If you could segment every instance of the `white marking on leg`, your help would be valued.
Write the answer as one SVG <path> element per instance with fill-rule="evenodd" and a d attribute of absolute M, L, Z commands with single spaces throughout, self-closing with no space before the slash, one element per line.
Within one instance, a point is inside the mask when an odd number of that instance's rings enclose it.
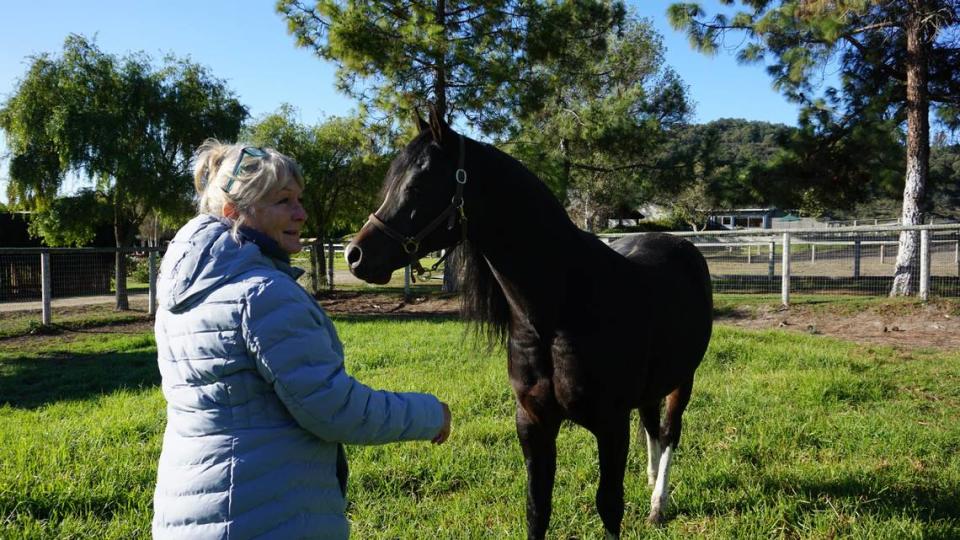
<path fill-rule="evenodd" d="M 661 522 L 668 505 L 669 495 L 669 472 L 673 450 L 673 445 L 668 445 L 663 450 L 660 460 L 656 482 L 651 498 L 651 509 L 649 517 L 649 521 L 654 522 Z"/>
<path fill-rule="evenodd" d="M 648 460 L 647 467 L 648 485 L 652 486 L 655 485 L 657 478 L 657 474 L 661 456 L 659 440 L 652 437 L 645 429 L 644 431 L 646 435 L 647 447 L 647 454 Z"/>

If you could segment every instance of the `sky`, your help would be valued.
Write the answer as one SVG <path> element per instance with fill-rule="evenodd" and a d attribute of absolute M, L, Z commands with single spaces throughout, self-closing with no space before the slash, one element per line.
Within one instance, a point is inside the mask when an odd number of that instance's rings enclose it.
<path fill-rule="evenodd" d="M 28 2 L 4 0 L 0 24 L 0 102 L 4 102 L 15 92 L 18 81 L 25 75 L 32 56 L 44 53 L 58 54 L 68 33 L 77 33 L 94 39 L 102 51 L 120 56 L 142 50 L 158 60 L 171 53 L 208 67 L 215 76 L 224 80 L 254 117 L 272 112 L 286 102 L 298 108 L 303 122 L 315 123 L 326 117 L 345 114 L 356 105 L 351 99 L 337 93 L 334 87 L 334 68 L 305 49 L 297 49 L 282 17 L 274 11 L 275 0 L 98 0 L 74 1 L 32 0 Z M 666 47 L 666 63 L 678 72 L 689 88 L 689 96 L 695 104 L 695 122 L 707 122 L 720 118 L 741 118 L 796 125 L 797 108 L 771 88 L 771 81 L 761 65 L 738 66 L 732 52 L 724 51 L 713 57 L 692 51 L 684 34 L 670 28 L 664 12 L 673 0 L 630 0 L 638 15 L 651 18 Z M 0 132 L 0 136 L 0 200 L 5 200 L 8 151 Z M 707 13 L 717 12 L 718 0 L 701 0 Z"/>

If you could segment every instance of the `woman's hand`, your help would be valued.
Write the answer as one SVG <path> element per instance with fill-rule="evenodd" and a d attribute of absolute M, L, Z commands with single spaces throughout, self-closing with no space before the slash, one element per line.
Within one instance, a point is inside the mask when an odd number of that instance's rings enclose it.
<path fill-rule="evenodd" d="M 430 441 L 435 444 L 443 444 L 448 438 L 451 431 L 451 414 L 448 405 L 441 401 L 441 407 L 442 405 L 444 419 L 443 426 L 438 434 Z"/>

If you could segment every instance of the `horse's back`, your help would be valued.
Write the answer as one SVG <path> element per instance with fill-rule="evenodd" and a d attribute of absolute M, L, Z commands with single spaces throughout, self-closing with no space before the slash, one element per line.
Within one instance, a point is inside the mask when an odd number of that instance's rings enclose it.
<path fill-rule="evenodd" d="M 688 281 L 687 285 L 697 284 L 712 302 L 710 274 L 704 257 L 692 243 L 678 236 L 662 233 L 647 233 L 623 237 L 611 243 L 610 248 L 637 265 L 653 273 L 655 278 L 678 278 L 684 281 Z"/>

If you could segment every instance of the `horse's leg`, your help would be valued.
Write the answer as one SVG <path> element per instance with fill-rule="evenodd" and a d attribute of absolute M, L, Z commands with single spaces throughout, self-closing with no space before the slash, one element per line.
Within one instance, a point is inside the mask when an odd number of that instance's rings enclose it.
<path fill-rule="evenodd" d="M 533 418 L 518 404 L 516 419 L 518 436 L 524 456 L 527 470 L 527 496 L 526 511 L 528 539 L 537 540 L 544 538 L 548 527 L 552 509 L 551 500 L 556 468 L 556 439 L 560 424 L 560 418 Z"/>
<path fill-rule="evenodd" d="M 600 477 L 596 500 L 597 508 L 605 528 L 607 539 L 619 538 L 624 510 L 624 477 L 629 447 L 629 412 L 620 418 L 613 417 L 604 420 L 604 426 L 596 431 L 599 454 Z"/>
<path fill-rule="evenodd" d="M 660 407 L 661 403 L 659 400 L 657 403 L 643 406 L 640 410 L 641 420 L 647 444 L 647 469 L 648 485 L 654 486 L 656 482 L 661 453 L 660 440 Z"/>
<path fill-rule="evenodd" d="M 692 393 L 693 379 L 692 377 L 667 396 L 664 426 L 661 431 L 660 444 L 662 452 L 658 469 L 656 483 L 651 498 L 651 509 L 648 518 L 649 523 L 659 524 L 664 521 L 664 516 L 669 500 L 669 474 L 672 457 L 679 443 L 682 425 L 682 415 Z"/>

